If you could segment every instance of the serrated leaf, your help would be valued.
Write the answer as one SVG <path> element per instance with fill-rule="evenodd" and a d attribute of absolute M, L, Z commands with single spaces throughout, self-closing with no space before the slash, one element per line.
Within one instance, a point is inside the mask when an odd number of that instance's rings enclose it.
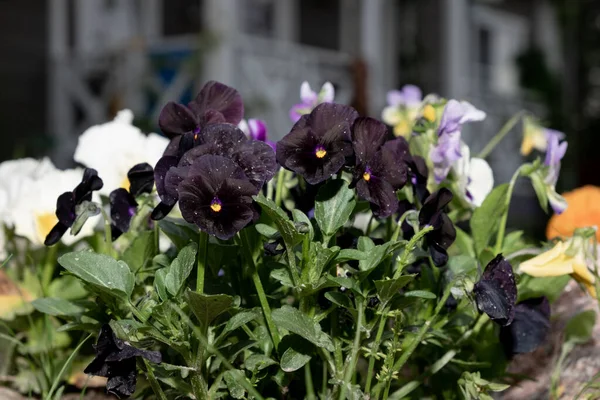
<path fill-rule="evenodd" d="M 434 299 L 438 296 L 428 291 L 420 290 L 413 290 L 415 291 L 411 291 L 404 293 L 405 298 L 406 297 L 414 297 L 426 299 Z"/>
<path fill-rule="evenodd" d="M 202 326 L 208 327 L 210 324 L 216 317 L 232 308 L 234 305 L 234 297 L 223 294 L 211 295 L 203 294 L 188 290 L 186 294 L 187 301 L 190 308 L 199 321 Z"/>
<path fill-rule="evenodd" d="M 280 366 L 283 371 L 288 372 L 292 372 L 297 370 L 301 368 L 305 365 L 310 361 L 311 357 L 310 355 L 303 354 L 297 351 L 293 347 L 289 347 L 284 353 L 281 358 L 280 362 Z"/>
<path fill-rule="evenodd" d="M 168 300 L 169 298 L 168 292 L 166 286 L 166 276 L 168 272 L 168 268 L 163 268 L 155 272 L 154 281 L 154 286 L 160 298 L 164 301 Z"/>
<path fill-rule="evenodd" d="M 396 279 L 380 280 L 373 281 L 374 282 L 379 299 L 383 302 L 387 302 L 395 295 L 405 286 L 409 283 L 414 279 L 416 275 L 403 275 Z"/>
<path fill-rule="evenodd" d="M 341 179 L 336 179 L 328 182 L 320 188 L 315 199 L 315 218 L 324 235 L 331 237 L 348 221 L 353 210 L 356 204 L 356 200 L 354 190 L 350 189 L 348 183 Z"/>
<path fill-rule="evenodd" d="M 285 305 L 280 308 L 273 310 L 272 315 L 273 320 L 278 328 L 284 329 L 300 336 L 319 347 L 325 348 L 329 351 L 333 352 L 334 348 L 333 344 L 329 336 L 323 332 L 319 324 L 306 315 L 301 312 L 298 309 Z"/>
<path fill-rule="evenodd" d="M 186 280 L 192 271 L 195 265 L 197 249 L 197 245 L 194 243 L 190 243 L 180 251 L 176 258 L 172 262 L 168 271 L 165 277 L 165 284 L 168 291 L 175 297 L 180 292 L 184 285 Z"/>
<path fill-rule="evenodd" d="M 231 317 L 227 322 L 224 329 L 224 333 L 230 332 L 258 318 L 262 315 L 261 310 L 257 308 L 250 310 L 245 310 L 238 313 Z"/>
<path fill-rule="evenodd" d="M 157 254 L 155 235 L 154 231 L 145 231 L 138 234 L 134 239 L 130 245 L 124 252 L 121 258 L 125 261 L 134 273 L 142 269 L 152 262 L 153 257 Z"/>
<path fill-rule="evenodd" d="M 181 249 L 191 242 L 198 243 L 198 238 L 199 234 L 196 228 L 185 222 L 184 220 L 166 217 L 158 222 L 160 228 L 169 238 L 178 249 Z"/>
<path fill-rule="evenodd" d="M 79 251 L 65 254 L 58 259 L 59 264 L 71 273 L 98 290 L 122 299 L 128 299 L 132 293 L 135 279 L 127 264 L 121 261 L 118 261 L 106 255 L 103 255 L 88 251 Z"/>
<path fill-rule="evenodd" d="M 259 371 L 272 365 L 278 364 L 277 362 L 269 357 L 265 355 L 261 354 L 252 354 L 245 360 L 244 364 L 245 368 L 251 371 Z"/>
<path fill-rule="evenodd" d="M 473 238 L 475 250 L 478 256 L 487 247 L 491 239 L 497 231 L 499 226 L 499 222 L 502 216 L 507 210 L 506 198 L 508 191 L 509 184 L 502 184 L 493 189 L 484 201 L 480 207 L 476 208 L 470 221 L 471 231 L 471 235 Z"/>
<path fill-rule="evenodd" d="M 37 310 L 43 313 L 54 316 L 70 316 L 77 315 L 83 312 L 85 310 L 83 308 L 67 300 L 59 298 L 38 298 L 31 302 L 32 306 Z"/>
<path fill-rule="evenodd" d="M 291 248 L 297 244 L 302 240 L 302 235 L 297 230 L 293 222 L 289 218 L 283 209 L 277 206 L 271 199 L 267 199 L 262 193 L 254 197 L 255 201 L 260 205 L 264 213 L 275 223 L 287 246 Z"/>

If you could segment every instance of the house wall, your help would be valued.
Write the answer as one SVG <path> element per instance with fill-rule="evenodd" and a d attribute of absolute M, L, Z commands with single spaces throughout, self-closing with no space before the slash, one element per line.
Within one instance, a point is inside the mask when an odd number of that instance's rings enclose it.
<path fill-rule="evenodd" d="M 31 154 L 32 148 L 24 149 L 25 143 L 33 143 L 36 153 L 43 153 L 48 144 L 48 139 L 45 135 L 46 109 L 46 61 L 47 47 L 45 38 L 46 34 L 46 2 L 39 0 L 0 0 L 0 52 L 1 56 L 0 67 L 0 161 L 25 153 Z"/>

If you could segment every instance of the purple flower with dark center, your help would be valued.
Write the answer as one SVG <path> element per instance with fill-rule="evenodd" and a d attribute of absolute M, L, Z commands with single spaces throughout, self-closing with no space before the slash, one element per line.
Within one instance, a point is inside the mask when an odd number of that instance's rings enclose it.
<path fill-rule="evenodd" d="M 429 196 L 425 201 L 419 213 L 419 219 L 420 227 L 432 226 L 433 230 L 425 234 L 425 242 L 428 248 L 434 264 L 439 267 L 445 265 L 448 260 L 447 250 L 454 241 L 456 237 L 456 230 L 451 220 L 443 210 L 449 204 L 453 197 L 452 192 L 446 188 L 442 188 Z"/>
<path fill-rule="evenodd" d="M 331 103 L 323 103 L 316 107 L 310 114 L 302 116 L 289 133 L 277 143 L 277 160 L 280 165 L 304 177 L 308 183 L 314 185 L 322 182 L 329 178 L 343 167 L 347 157 L 352 156 L 351 128 L 358 115 L 355 109 L 347 106 Z"/>
<path fill-rule="evenodd" d="M 248 179 L 242 168 L 237 165 L 230 159 L 222 156 L 208 154 L 198 158 L 190 167 L 187 176 L 179 185 L 179 204 L 183 218 L 188 222 L 196 224 L 203 231 L 220 239 L 225 240 L 229 239 L 259 216 L 252 202 L 252 196 L 257 193 L 257 189 Z"/>
<path fill-rule="evenodd" d="M 493 260 L 489 262 L 481 278 L 474 286 L 473 292 L 477 303 L 478 309 L 488 315 L 490 319 L 502 326 L 506 326 L 512 323 L 515 313 L 515 305 L 517 297 L 517 288 L 511 264 L 499 253 Z"/>
<path fill-rule="evenodd" d="M 188 133 L 199 134 L 204 127 L 209 124 L 227 122 L 237 125 L 242 120 L 244 109 L 242 100 L 237 90 L 218 82 L 212 81 L 208 81 L 204 86 L 195 99 L 186 105 L 170 102 L 162 108 L 159 118 L 159 126 L 163 133 L 170 138 Z"/>
<path fill-rule="evenodd" d="M 445 179 L 449 172 L 452 165 L 462 157 L 461 150 L 461 132 L 463 124 L 469 122 L 485 120 L 486 114 L 482 111 L 477 109 L 471 104 L 464 101 L 460 102 L 452 99 L 447 102 L 442 115 L 438 129 L 438 144 L 430 150 L 430 158 L 434 164 L 434 175 L 438 184 Z"/>
<path fill-rule="evenodd" d="M 407 170 L 402 155 L 404 151 L 406 142 L 403 138 L 386 142 L 387 130 L 386 125 L 372 118 L 357 118 L 353 126 L 353 147 L 356 161 L 355 172 L 354 171 L 357 192 L 360 197 L 370 202 L 373 213 L 379 217 L 386 217 L 396 212 L 398 207 L 397 190 L 405 185 L 407 178 Z"/>
<path fill-rule="evenodd" d="M 507 356 L 511 357 L 516 354 L 527 353 L 535 350 L 546 338 L 550 328 L 550 318 L 551 312 L 549 303 L 546 297 L 526 299 L 516 305 L 512 323 L 500 329 L 500 340 Z"/>
<path fill-rule="evenodd" d="M 108 323 L 102 326 L 96 345 L 94 347 L 96 354 L 95 359 L 85 368 L 84 373 L 108 378 L 106 389 L 107 393 L 113 394 L 120 398 L 131 396 L 135 391 L 137 379 L 136 357 L 142 357 L 151 362 L 156 363 L 162 363 L 162 358 L 160 352 L 140 349 L 132 346 L 128 342 L 118 339 Z"/>
<path fill-rule="evenodd" d="M 72 191 L 61 194 L 57 199 L 56 214 L 58 221 L 46 237 L 44 243 L 47 246 L 51 246 L 57 243 L 62 237 L 68 229 L 72 227 L 77 217 L 76 206 L 86 201 L 91 201 L 92 197 L 92 192 L 99 190 L 103 187 L 103 181 L 97 174 L 96 169 L 86 168 L 83 175 L 82 180 Z"/>
<path fill-rule="evenodd" d="M 179 185 L 188 175 L 190 168 L 196 160 L 206 155 L 217 155 L 227 157 L 242 169 L 246 177 L 255 187 L 254 195 L 258 193 L 264 184 L 274 176 L 277 166 L 273 149 L 267 144 L 260 141 L 248 139 L 240 129 L 231 124 L 211 124 L 204 129 L 203 134 L 192 140 L 188 140 L 189 135 L 182 136 L 177 154 L 173 149 L 166 149 L 176 154 L 163 156 L 159 161 L 155 169 L 155 175 L 157 190 L 162 202 L 152 212 L 152 218 L 156 220 L 163 218 L 172 208 L 179 198 Z"/>
<path fill-rule="evenodd" d="M 238 125 L 238 127 L 249 139 L 261 141 L 267 143 L 275 151 L 275 142 L 268 140 L 268 134 L 267 127 L 265 121 L 258 119 L 250 119 L 246 120 L 242 120 Z"/>

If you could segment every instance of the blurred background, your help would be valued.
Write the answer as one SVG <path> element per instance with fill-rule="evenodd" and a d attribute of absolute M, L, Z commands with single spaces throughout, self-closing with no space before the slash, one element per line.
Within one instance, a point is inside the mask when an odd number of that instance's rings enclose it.
<path fill-rule="evenodd" d="M 352 104 L 363 114 L 379 117 L 388 91 L 408 83 L 419 85 L 423 91 L 468 100 L 489 114 L 485 122 L 470 125 L 464 135 L 474 154 L 481 149 L 506 121 L 522 108 L 537 114 L 547 126 L 564 131 L 570 144 L 558 191 L 589 183 L 600 184 L 597 157 L 600 141 L 600 1 L 596 0 L 0 0 L 0 161 L 15 157 L 50 155 L 58 166 L 69 167 L 78 136 L 89 126 L 109 120 L 119 109 L 130 108 L 136 115 L 136 124 L 146 131 L 158 131 L 156 124 L 161 107 L 169 100 L 188 102 L 207 79 L 219 80 L 240 90 L 246 104 L 246 116 L 266 119 L 272 139 L 283 137 L 291 127 L 287 110 L 299 100 L 299 84 L 306 79 L 316 91 L 325 80 L 335 85 L 337 102 Z M 507 181 L 523 160 L 519 153 L 521 136 L 519 125 L 489 158 L 498 183 Z M 545 221 L 528 182 L 523 180 L 516 190 L 518 201 L 511 218 L 528 221 L 532 227 L 543 227 Z"/>

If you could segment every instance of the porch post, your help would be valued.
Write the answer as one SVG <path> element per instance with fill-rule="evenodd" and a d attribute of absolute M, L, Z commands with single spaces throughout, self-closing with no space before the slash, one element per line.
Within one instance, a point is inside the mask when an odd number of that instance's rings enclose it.
<path fill-rule="evenodd" d="M 210 50 L 210 54 L 205 58 L 203 75 L 205 80 L 216 80 L 226 84 L 235 86 L 235 37 L 237 32 L 238 18 L 238 9 L 243 6 L 244 2 L 238 2 L 234 0 L 204 0 L 204 7 L 203 11 L 204 23 L 207 33 L 213 36 L 215 41 L 214 48 Z"/>
<path fill-rule="evenodd" d="M 361 2 L 362 11 L 361 14 L 361 43 L 362 55 L 367 66 L 368 98 L 367 102 L 368 106 L 369 114 L 374 116 L 378 115 L 385 104 L 384 49 L 385 30 L 384 5 L 384 0 L 369 0 Z"/>
<path fill-rule="evenodd" d="M 470 25 L 468 6 L 468 0 L 443 0 L 445 8 L 444 37 L 440 39 L 444 43 L 443 47 L 445 50 L 444 58 L 445 60 L 443 69 L 445 73 L 444 95 L 450 98 L 463 98 L 469 95 L 471 88 L 470 81 L 472 77 L 469 69 L 471 41 L 469 35 L 469 23 Z"/>

